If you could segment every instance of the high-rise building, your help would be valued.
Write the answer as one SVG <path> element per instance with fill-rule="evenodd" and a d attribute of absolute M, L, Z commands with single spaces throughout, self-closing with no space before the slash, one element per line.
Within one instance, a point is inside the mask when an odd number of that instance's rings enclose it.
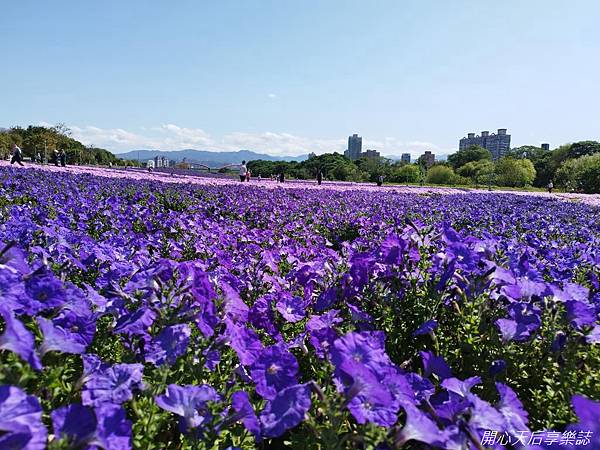
<path fill-rule="evenodd" d="M 156 156 L 154 159 L 154 167 L 158 168 L 167 167 L 168 167 L 168 161 L 166 157 L 162 156 Z"/>
<path fill-rule="evenodd" d="M 550 149 L 550 144 L 548 143 L 542 143 L 541 146 L 542 150 L 549 151 Z"/>
<path fill-rule="evenodd" d="M 348 149 L 344 153 L 345 156 L 352 160 L 360 159 L 362 148 L 362 138 L 356 134 L 352 134 L 354 135 L 348 137 Z"/>
<path fill-rule="evenodd" d="M 410 164 L 411 160 L 411 154 L 409 153 L 403 153 L 401 156 L 401 162 L 404 163 Z"/>
<path fill-rule="evenodd" d="M 428 168 L 432 166 L 435 162 L 435 154 L 434 154 L 430 151 L 425 151 L 423 155 L 420 156 L 420 160 L 423 161 L 424 165 Z"/>
<path fill-rule="evenodd" d="M 376 150 L 368 149 L 366 151 L 361 153 L 360 156 L 360 157 L 373 158 L 380 158 L 380 152 Z"/>
<path fill-rule="evenodd" d="M 510 149 L 510 145 L 511 135 L 507 134 L 507 129 L 498 129 L 498 134 L 490 134 L 489 131 L 482 131 L 481 134 L 476 136 L 475 133 L 468 133 L 467 137 L 463 137 L 459 142 L 459 149 L 462 150 L 474 145 L 480 146 L 490 151 L 494 160 L 503 157 Z"/>

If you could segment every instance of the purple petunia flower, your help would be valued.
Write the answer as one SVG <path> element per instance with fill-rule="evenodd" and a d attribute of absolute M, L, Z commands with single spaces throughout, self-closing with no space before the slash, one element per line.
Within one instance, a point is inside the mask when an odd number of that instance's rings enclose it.
<path fill-rule="evenodd" d="M 580 330 L 587 326 L 594 326 L 599 318 L 594 307 L 581 301 L 574 300 L 565 302 L 567 317 L 573 327 Z"/>
<path fill-rule="evenodd" d="M 93 409 L 79 404 L 72 404 L 54 410 L 51 414 L 54 434 L 57 439 L 66 438 L 71 447 L 76 448 L 86 446 L 95 436 L 97 425 L 97 420 Z"/>
<path fill-rule="evenodd" d="M 252 406 L 250 403 L 248 395 L 245 391 L 237 391 L 232 394 L 232 407 L 236 413 L 234 417 L 236 421 L 239 420 L 244 424 L 245 428 L 253 434 L 258 442 L 261 440 L 261 429 L 260 424 Z"/>
<path fill-rule="evenodd" d="M 600 423 L 598 419 L 600 416 L 600 402 L 594 401 L 581 395 L 573 395 L 571 402 L 574 410 L 579 420 L 579 424 L 584 428 L 587 427 L 591 430 L 600 433 Z M 600 434 L 595 436 L 596 441 L 600 441 Z"/>
<path fill-rule="evenodd" d="M 435 319 L 424 322 L 417 330 L 415 330 L 412 334 L 412 336 L 416 336 L 430 333 L 431 332 L 436 329 L 438 325 L 437 321 Z"/>
<path fill-rule="evenodd" d="M 202 352 L 204 356 L 205 354 L 205 362 L 204 366 L 210 371 L 214 371 L 218 364 L 219 364 L 221 356 L 221 352 L 218 350 L 210 350 Z"/>
<path fill-rule="evenodd" d="M 97 359 L 84 358 L 84 372 L 85 386 L 82 392 L 82 401 L 83 405 L 96 407 L 106 403 L 119 405 L 133 397 L 132 389 L 142 388 L 142 379 L 143 365 L 139 364 L 116 364 L 112 366 L 102 363 Z"/>
<path fill-rule="evenodd" d="M 490 404 L 473 394 L 468 394 L 467 398 L 471 403 L 471 415 L 469 421 L 469 426 L 472 431 L 476 432 L 480 430 L 504 430 L 506 426 L 504 416 Z"/>
<path fill-rule="evenodd" d="M 95 408 L 97 423 L 96 438 L 91 442 L 105 449 L 118 450 L 130 450 L 132 446 L 132 423 L 127 418 L 125 409 L 123 407 L 111 404 L 104 404 Z"/>
<path fill-rule="evenodd" d="M 502 340 L 504 343 L 512 341 L 521 342 L 528 340 L 532 335 L 532 334 L 539 326 L 539 322 L 526 323 L 511 319 L 498 319 L 495 323 L 502 336 Z"/>
<path fill-rule="evenodd" d="M 394 400 L 390 392 L 378 379 L 374 373 L 361 363 L 350 359 L 345 361 L 338 367 L 338 371 L 343 379 L 351 379 L 345 383 L 349 386 L 346 390 L 347 406 L 349 410 L 358 423 L 363 424 L 367 422 L 372 422 L 385 427 L 393 426 L 397 419 L 398 405 Z"/>
<path fill-rule="evenodd" d="M 274 294 L 267 294 L 267 295 L 260 297 L 255 301 L 250 310 L 248 315 L 250 324 L 259 329 L 263 329 L 272 337 L 276 339 L 281 335 L 274 323 L 275 316 L 271 306 L 272 305 Z"/>
<path fill-rule="evenodd" d="M 148 335 L 148 329 L 152 326 L 157 314 L 151 309 L 146 307 L 142 307 L 133 312 L 122 315 L 118 320 L 113 331 L 115 333 L 121 333 L 131 335 Z"/>
<path fill-rule="evenodd" d="M 351 314 L 351 321 L 357 322 L 372 323 L 373 321 L 372 316 L 365 312 L 357 306 L 351 303 L 347 303 L 346 305 L 348 309 Z"/>
<path fill-rule="evenodd" d="M 225 313 L 231 320 L 243 323 L 247 322 L 248 318 L 249 308 L 242 300 L 238 292 L 227 283 L 222 283 L 221 288 L 223 292 L 223 310 Z"/>
<path fill-rule="evenodd" d="M 324 314 L 320 315 L 311 315 L 306 324 L 306 330 L 309 331 L 317 330 L 325 328 L 334 326 L 335 324 L 343 322 L 343 319 L 337 316 L 340 310 L 333 309 Z"/>
<path fill-rule="evenodd" d="M 453 377 L 444 379 L 441 384 L 447 391 L 452 392 L 461 396 L 461 397 L 465 397 L 469 394 L 471 389 L 476 385 L 481 383 L 481 378 L 477 376 L 468 378 L 463 381 Z"/>
<path fill-rule="evenodd" d="M 29 272 L 29 267 L 26 261 L 26 255 L 22 250 L 11 243 L 5 245 L 0 242 L 0 270 L 6 270 L 18 274 L 25 274 Z"/>
<path fill-rule="evenodd" d="M 428 377 L 433 373 L 443 380 L 443 379 L 452 377 L 452 373 L 449 367 L 443 357 L 437 356 L 434 353 L 430 352 L 421 351 L 420 354 L 423 360 L 424 372 L 425 376 Z"/>
<path fill-rule="evenodd" d="M 433 420 L 429 418 L 426 414 L 413 405 L 408 404 L 403 406 L 406 413 L 406 421 L 404 427 L 395 435 L 395 443 L 398 448 L 402 446 L 407 442 L 411 440 L 415 440 L 430 445 L 442 447 L 446 437 L 442 431 L 438 427 Z"/>
<path fill-rule="evenodd" d="M 338 337 L 337 333 L 331 328 L 327 327 L 325 328 L 318 329 L 310 332 L 309 342 L 315 348 L 315 353 L 318 357 L 322 359 L 326 358 L 329 353 L 329 351 L 334 342 Z"/>
<path fill-rule="evenodd" d="M 188 346 L 191 333 L 190 327 L 186 324 L 179 324 L 164 328 L 159 335 L 152 339 L 145 356 L 145 360 L 157 366 L 165 364 L 172 365 L 176 362 L 177 358 L 185 353 Z"/>
<path fill-rule="evenodd" d="M 201 426 L 212 419 L 211 413 L 207 407 L 207 402 L 215 402 L 220 400 L 219 396 L 213 388 L 207 385 L 194 386 L 194 385 L 181 386 L 172 384 L 167 387 L 166 393 L 155 397 L 155 401 L 160 408 L 173 413 L 181 417 L 180 425 L 183 430 L 190 430 Z"/>
<path fill-rule="evenodd" d="M 291 385 L 295 385 L 297 382 L 298 363 L 295 357 L 280 344 L 265 348 L 250 367 L 250 375 L 256 386 L 256 392 L 264 398 L 271 400 L 275 398 L 277 392 Z"/>
<path fill-rule="evenodd" d="M 589 297 L 589 289 L 581 285 L 574 283 L 564 283 L 563 287 L 562 289 L 554 287 L 552 288 L 554 299 L 561 302 L 576 301 L 583 302 L 587 302 Z"/>
<path fill-rule="evenodd" d="M 338 293 L 337 288 L 331 287 L 322 292 L 319 296 L 314 306 L 314 311 L 322 311 L 331 307 L 336 302 Z"/>
<path fill-rule="evenodd" d="M 528 414 L 514 391 L 508 386 L 502 383 L 497 382 L 496 387 L 500 395 L 500 400 L 496 406 L 499 411 L 503 415 L 506 422 L 506 427 L 505 431 L 514 434 L 521 430 L 528 431 Z"/>
<path fill-rule="evenodd" d="M 392 363 L 384 350 L 383 342 L 380 337 L 382 334 L 363 332 L 359 333 L 355 332 L 350 332 L 335 341 L 331 351 L 332 362 L 336 367 L 341 365 L 344 360 L 351 359 L 357 362 L 360 362 L 376 373 Z"/>
<path fill-rule="evenodd" d="M 290 429 L 295 427 L 304 420 L 304 416 L 311 407 L 310 390 L 308 383 L 288 387 L 278 392 L 275 398 L 267 403 L 259 417 L 263 432 L 263 436 L 272 438 L 280 436 Z"/>
<path fill-rule="evenodd" d="M 598 343 L 600 343 L 600 325 L 596 325 L 592 330 L 586 337 L 586 341 L 591 344 Z"/>
<path fill-rule="evenodd" d="M 2 304 L 10 309 L 16 314 L 20 314 L 24 313 L 26 309 L 23 305 L 27 305 L 30 299 L 26 293 L 21 279 L 21 275 L 12 271 L 6 270 L 0 270 L 0 297 L 2 300 Z"/>
<path fill-rule="evenodd" d="M 39 358 L 35 350 L 34 336 L 18 319 L 14 317 L 11 311 L 4 305 L 0 305 L 0 315 L 3 319 L 5 323 L 5 328 L 4 332 L 0 337 L 0 349 L 11 351 L 19 355 L 21 358 L 29 363 L 34 370 L 41 370 L 42 366 Z"/>
<path fill-rule="evenodd" d="M 85 352 L 87 347 L 91 344 L 95 333 L 96 325 L 95 316 L 89 311 L 80 311 L 76 312 L 71 309 L 64 309 L 55 319 L 49 320 L 42 317 L 37 318 L 40 329 L 44 336 L 44 341 L 40 349 L 40 354 L 43 355 L 49 351 L 57 351 L 65 353 L 81 354 Z"/>
<path fill-rule="evenodd" d="M 42 422 L 42 410 L 38 400 L 36 397 L 28 395 L 19 388 L 12 386 L 5 385 L 0 387 L 0 448 L 12 449 L 35 450 L 41 450 L 46 447 L 47 431 Z"/>
<path fill-rule="evenodd" d="M 276 303 L 276 308 L 286 321 L 294 323 L 300 321 L 305 317 L 306 313 L 306 306 L 301 298 L 292 296 L 288 294 L 282 293 L 281 297 Z"/>
<path fill-rule="evenodd" d="M 242 325 L 238 325 L 228 320 L 226 322 L 227 328 L 226 332 L 230 345 L 236 352 L 241 363 L 245 365 L 251 365 L 256 359 L 263 349 L 263 346 L 257 334 L 253 330 L 249 329 Z"/>
<path fill-rule="evenodd" d="M 22 312 L 29 315 L 33 315 L 48 309 L 60 307 L 66 303 L 66 293 L 60 280 L 56 278 L 52 272 L 46 271 L 41 274 L 30 278 L 26 281 L 25 286 L 27 297 L 23 303 Z"/>

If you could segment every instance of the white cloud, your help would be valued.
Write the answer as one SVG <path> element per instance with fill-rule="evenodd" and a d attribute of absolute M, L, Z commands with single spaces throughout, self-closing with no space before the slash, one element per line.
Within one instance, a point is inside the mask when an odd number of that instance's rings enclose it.
<path fill-rule="evenodd" d="M 102 128 L 94 126 L 70 126 L 74 137 L 87 145 L 93 144 L 110 150 L 117 153 L 138 149 L 174 150 L 193 149 L 215 151 L 233 151 L 245 149 L 267 154 L 295 156 L 312 152 L 318 154 L 336 151 L 342 153 L 347 147 L 347 137 L 329 139 L 304 137 L 287 133 L 267 132 L 260 133 L 232 132 L 219 137 L 213 136 L 201 128 L 187 128 L 172 124 L 161 124 L 163 125 L 140 127 L 137 132 L 118 128 Z M 450 153 L 450 150 L 445 150 L 430 142 L 418 141 L 405 141 L 392 137 L 386 137 L 380 140 L 376 139 L 363 138 L 363 150 L 374 149 L 380 151 L 382 155 L 399 157 L 402 153 L 409 152 L 414 159 L 428 149 L 438 154 Z"/>
<path fill-rule="evenodd" d="M 277 95 L 273 93 L 269 93 L 268 96 L 269 98 L 273 99 L 277 98 Z"/>

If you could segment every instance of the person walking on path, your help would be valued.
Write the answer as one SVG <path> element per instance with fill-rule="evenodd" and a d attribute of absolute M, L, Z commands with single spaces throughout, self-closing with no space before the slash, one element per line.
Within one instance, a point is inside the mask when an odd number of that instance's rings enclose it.
<path fill-rule="evenodd" d="M 59 154 L 60 161 L 60 165 L 63 167 L 66 167 L 66 154 L 64 150 L 65 149 L 62 149 Z"/>
<path fill-rule="evenodd" d="M 53 159 L 54 165 L 58 167 L 59 165 L 59 153 L 57 149 L 54 149 L 53 152 Z"/>
<path fill-rule="evenodd" d="M 384 177 L 383 175 L 379 175 L 377 181 L 377 186 L 381 186 L 383 185 Z"/>
<path fill-rule="evenodd" d="M 279 182 L 284 183 L 285 181 L 285 179 L 284 172 L 282 171 L 279 176 Z"/>
<path fill-rule="evenodd" d="M 240 181 L 243 182 L 246 180 L 246 177 L 248 169 L 247 170 L 245 159 L 241 164 L 239 172 Z"/>
<path fill-rule="evenodd" d="M 320 185 L 322 184 L 322 180 L 323 176 L 321 169 L 318 169 L 317 174 L 317 181 L 318 185 Z"/>
<path fill-rule="evenodd" d="M 551 194 L 554 187 L 552 180 L 550 180 L 547 185 L 548 192 Z"/>
<path fill-rule="evenodd" d="M 247 170 L 246 177 L 246 181 L 249 182 L 250 182 L 251 176 L 251 171 L 249 170 Z"/>
<path fill-rule="evenodd" d="M 12 144 L 12 152 L 11 165 L 15 163 L 15 162 L 22 166 L 25 166 L 22 162 L 22 152 L 20 148 L 16 144 Z"/>

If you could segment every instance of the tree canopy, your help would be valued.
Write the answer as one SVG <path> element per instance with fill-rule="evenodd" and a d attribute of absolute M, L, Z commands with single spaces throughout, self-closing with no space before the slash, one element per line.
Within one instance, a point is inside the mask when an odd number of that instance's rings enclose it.
<path fill-rule="evenodd" d="M 455 170 L 470 162 L 484 160 L 491 160 L 492 156 L 490 151 L 480 146 L 476 145 L 472 145 L 465 149 L 462 149 L 453 154 L 448 156 L 448 162 Z"/>
<path fill-rule="evenodd" d="M 119 158 L 107 150 L 93 146 L 87 146 L 71 137 L 71 131 L 63 124 L 59 124 L 53 127 L 37 126 L 28 126 L 27 128 L 15 127 L 0 132 L 0 156 L 6 158 L 10 152 L 13 142 L 22 148 L 25 157 L 32 157 L 38 154 L 46 160 L 50 160 L 54 150 L 64 150 L 70 164 L 94 164 L 107 165 L 111 163 L 115 165 L 130 165 L 134 163 Z"/>

